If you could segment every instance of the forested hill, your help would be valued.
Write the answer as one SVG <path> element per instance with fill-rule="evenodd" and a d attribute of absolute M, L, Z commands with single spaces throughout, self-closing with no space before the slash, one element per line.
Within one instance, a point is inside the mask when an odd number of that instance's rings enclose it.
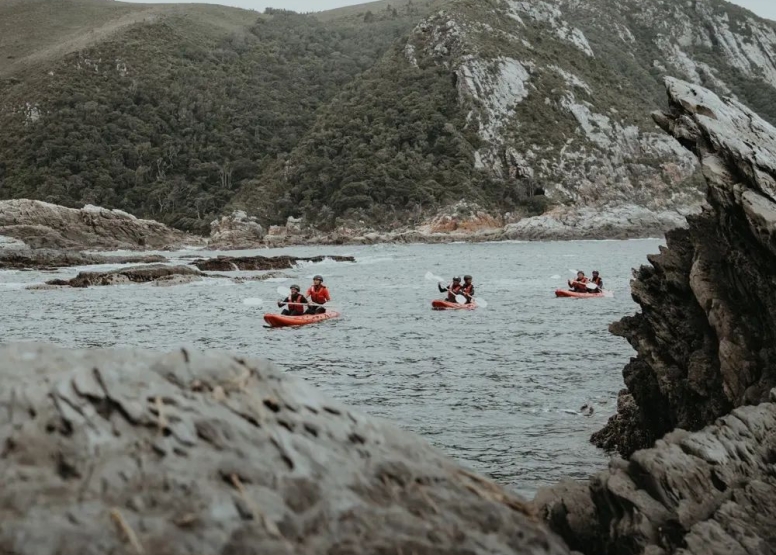
<path fill-rule="evenodd" d="M 125 210 L 188 230 L 207 232 L 209 223 L 241 187 L 249 187 L 279 155 L 292 151 L 315 121 L 315 112 L 362 72 L 373 66 L 394 41 L 403 36 L 423 17 L 427 2 L 394 3 L 372 11 L 336 10 L 319 18 L 271 9 L 266 14 L 217 6 L 124 4 L 97 0 L 0 0 L 0 198 L 36 198 L 73 207 L 88 203 Z"/>
<path fill-rule="evenodd" d="M 418 223 L 462 197 L 512 219 L 558 205 L 606 207 L 630 202 L 657 211 L 690 205 L 699 199 L 696 161 L 674 141 L 655 129 L 648 114 L 663 105 L 662 76 L 675 75 L 735 96 L 772 121 L 776 120 L 776 25 L 721 0 L 546 0 L 386 0 L 311 16 L 270 9 L 266 14 L 217 6 L 125 4 L 106 0 L 0 0 L 0 198 L 34 198 L 75 207 L 89 203 L 128 211 L 191 231 L 206 232 L 213 216 L 237 206 L 259 215 L 263 223 L 281 223 L 289 216 L 301 216 L 320 228 L 364 224 L 388 227 Z"/>

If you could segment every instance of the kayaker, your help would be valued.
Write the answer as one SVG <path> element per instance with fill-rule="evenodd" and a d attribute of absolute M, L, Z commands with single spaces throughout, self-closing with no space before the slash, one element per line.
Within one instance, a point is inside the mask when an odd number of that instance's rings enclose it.
<path fill-rule="evenodd" d="M 330 294 L 328 288 L 323 283 L 323 278 L 320 274 L 313 277 L 313 285 L 307 290 L 306 295 L 311 303 L 318 305 L 322 305 L 331 300 Z M 325 313 L 326 309 L 322 306 L 311 306 L 307 309 L 306 314 L 316 314 Z"/>
<path fill-rule="evenodd" d="M 461 289 L 461 294 L 466 297 L 467 303 L 465 304 L 469 304 L 473 301 L 474 293 L 474 286 L 472 282 L 472 275 L 464 275 L 464 282 Z"/>
<path fill-rule="evenodd" d="M 596 289 L 592 290 L 592 292 L 599 292 L 603 290 L 603 281 L 597 269 L 592 272 L 592 276 L 589 282 L 596 285 Z"/>
<path fill-rule="evenodd" d="M 568 279 L 568 284 L 571 290 L 578 292 L 588 292 L 586 285 L 589 280 L 585 275 L 583 271 L 578 271 L 576 279 L 573 281 Z"/>
<path fill-rule="evenodd" d="M 446 300 L 449 302 L 457 302 L 456 296 L 461 293 L 462 286 L 460 277 L 452 277 L 452 283 L 446 287 L 442 287 L 441 283 L 438 284 L 439 292 L 447 292 L 447 296 Z"/>
<path fill-rule="evenodd" d="M 300 287 L 295 284 L 290 286 L 290 295 L 283 300 L 278 302 L 278 306 L 281 307 L 287 304 L 287 307 L 281 313 L 282 315 L 289 316 L 296 316 L 304 314 L 304 309 L 303 304 L 307 304 L 308 300 L 300 292 Z"/>

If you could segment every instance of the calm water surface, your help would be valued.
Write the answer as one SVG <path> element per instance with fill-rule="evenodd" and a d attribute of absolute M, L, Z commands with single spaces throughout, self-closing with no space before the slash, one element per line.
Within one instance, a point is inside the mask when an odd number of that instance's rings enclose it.
<path fill-rule="evenodd" d="M 602 241 L 298 248 L 249 251 L 228 254 L 353 254 L 357 263 L 325 262 L 289 270 L 287 280 L 237 284 L 214 279 L 173 288 L 137 285 L 26 292 L 24 285 L 75 275 L 80 268 L 44 273 L 0 270 L 0 341 L 39 340 L 80 347 L 138 346 L 163 351 L 184 345 L 223 350 L 272 359 L 290 373 L 310 381 L 338 399 L 369 414 L 387 418 L 420 435 L 457 460 L 530 497 L 539 486 L 567 477 L 581 478 L 602 467 L 608 458 L 587 441 L 615 410 L 616 393 L 622 386 L 621 370 L 633 352 L 626 342 L 607 333 L 607 324 L 637 310 L 628 293 L 631 268 L 644 263 L 646 254 L 658 251 L 661 240 Z M 264 329 L 261 317 L 263 309 L 275 310 L 276 287 L 298 281 L 305 289 L 316 272 L 324 275 L 343 318 L 299 329 Z M 423 278 L 427 271 L 446 277 L 472 272 L 478 292 L 490 305 L 477 311 L 431 312 L 430 300 L 440 296 L 434 283 Z M 553 292 L 577 269 L 599 269 L 614 298 L 580 300 L 555 298 Z M 264 298 L 264 307 L 246 306 L 245 298 Z M 587 403 L 595 407 L 593 416 L 583 416 L 578 409 Z M 191 253 L 165 253 L 174 259 Z"/>

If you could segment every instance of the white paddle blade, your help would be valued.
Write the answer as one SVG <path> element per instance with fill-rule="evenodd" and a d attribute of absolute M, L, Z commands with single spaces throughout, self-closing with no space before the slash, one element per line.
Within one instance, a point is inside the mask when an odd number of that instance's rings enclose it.
<path fill-rule="evenodd" d="M 478 306 L 483 308 L 487 308 L 488 304 L 483 298 L 479 297 L 478 297 L 474 299 L 476 300 L 475 301 Z"/>
<path fill-rule="evenodd" d="M 465 296 L 458 294 L 460 295 L 456 295 L 455 299 L 458 304 L 465 304 L 466 302 L 467 301 Z"/>
<path fill-rule="evenodd" d="M 556 274 L 550 277 L 550 279 L 555 279 L 553 280 L 561 279 L 561 276 Z"/>
<path fill-rule="evenodd" d="M 594 283 L 586 283 L 586 288 L 589 290 L 594 291 L 598 289 L 598 286 Z"/>
<path fill-rule="evenodd" d="M 290 288 L 281 286 L 278 286 L 276 290 L 279 295 L 283 298 L 290 296 L 291 292 Z"/>
<path fill-rule="evenodd" d="M 243 300 L 243 304 L 247 305 L 248 306 L 260 306 L 262 305 L 264 301 L 262 299 L 258 298 L 247 298 Z"/>
<path fill-rule="evenodd" d="M 425 277 L 426 280 L 439 282 L 440 283 L 444 282 L 444 278 L 434 275 L 431 271 L 427 271 L 424 277 Z"/>

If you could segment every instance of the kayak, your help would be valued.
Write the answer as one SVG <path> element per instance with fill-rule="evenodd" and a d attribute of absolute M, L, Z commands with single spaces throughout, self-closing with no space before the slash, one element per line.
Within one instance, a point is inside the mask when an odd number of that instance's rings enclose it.
<path fill-rule="evenodd" d="M 432 301 L 432 309 L 435 310 L 461 309 L 468 310 L 472 310 L 478 307 L 476 303 L 462 304 L 454 302 L 450 302 L 445 300 L 441 300 L 437 299 Z"/>
<path fill-rule="evenodd" d="M 557 297 L 587 298 L 605 297 L 604 293 L 600 292 L 594 293 L 590 293 L 580 292 L 562 289 L 556 289 L 555 293 Z"/>
<path fill-rule="evenodd" d="M 278 327 L 299 326 L 317 323 L 340 316 L 340 313 L 333 311 L 328 311 L 321 314 L 308 314 L 293 316 L 270 313 L 264 315 L 265 322 L 271 327 Z"/>

